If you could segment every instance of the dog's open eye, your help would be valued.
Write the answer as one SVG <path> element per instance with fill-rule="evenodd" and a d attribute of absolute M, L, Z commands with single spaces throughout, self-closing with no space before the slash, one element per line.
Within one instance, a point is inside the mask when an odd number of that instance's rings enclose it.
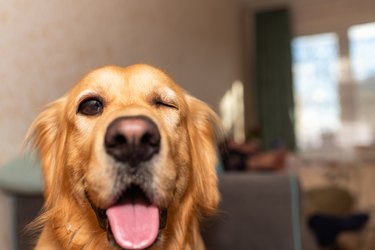
<path fill-rule="evenodd" d="M 101 114 L 103 111 L 103 105 L 101 100 L 98 99 L 100 98 L 89 98 L 82 101 L 79 106 L 77 112 L 78 113 L 88 116 L 92 116 Z"/>

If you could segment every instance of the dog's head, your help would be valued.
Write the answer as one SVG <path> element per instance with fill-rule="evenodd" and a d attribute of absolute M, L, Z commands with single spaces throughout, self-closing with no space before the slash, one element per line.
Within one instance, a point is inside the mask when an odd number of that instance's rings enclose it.
<path fill-rule="evenodd" d="M 187 94 L 165 74 L 159 70 L 147 65 L 136 65 L 125 68 L 107 67 L 93 71 L 82 80 L 65 96 L 51 104 L 41 113 L 32 126 L 30 133 L 39 152 L 43 167 L 45 182 L 45 203 L 46 217 L 59 217 L 60 223 L 71 223 L 73 228 L 82 228 L 87 227 L 99 231 L 107 231 L 109 240 L 125 249 L 141 249 L 149 247 L 159 240 L 163 240 L 163 228 L 174 227 L 173 217 L 179 216 L 183 219 L 193 214 L 198 215 L 212 212 L 218 204 L 217 181 L 215 171 L 216 156 L 214 127 L 217 119 L 213 111 L 205 104 Z M 94 216 L 98 218 L 88 222 L 84 221 Z M 87 225 L 73 225 L 78 223 L 86 223 Z"/>

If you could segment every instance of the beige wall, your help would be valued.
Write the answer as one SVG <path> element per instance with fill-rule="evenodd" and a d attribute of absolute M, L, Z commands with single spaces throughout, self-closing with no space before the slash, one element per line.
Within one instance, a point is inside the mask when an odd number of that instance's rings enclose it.
<path fill-rule="evenodd" d="M 44 105 L 66 92 L 79 78 L 89 70 L 106 64 L 127 65 L 140 62 L 153 64 L 167 71 L 185 88 L 217 109 L 220 100 L 233 81 L 242 79 L 242 66 L 241 29 L 238 2 L 230 0 L 192 0 L 186 1 L 164 0 L 111 0 L 107 1 L 93 0 L 50 0 L 46 1 L 42 0 L 0 0 L 0 165 L 15 157 L 19 152 L 19 148 L 29 125 Z M 9 249 L 9 223 L 0 223 L 0 249 Z M 4 210 L 9 211 L 10 201 L 0 193 L 0 211 Z"/>
<path fill-rule="evenodd" d="M 0 164 L 14 157 L 18 152 L 19 146 L 29 125 L 43 105 L 61 95 L 76 81 L 89 70 L 107 64 L 127 65 L 139 62 L 154 64 L 170 73 L 178 82 L 195 95 L 217 108 L 220 99 L 233 81 L 242 78 L 242 57 L 239 14 L 236 1 L 224 0 L 193 0 L 185 1 L 163 0 L 113 0 L 109 1 L 89 0 L 76 1 L 72 0 L 63 1 L 53 0 L 48 1 L 0 0 L 0 74 L 1 78 L 0 101 Z"/>

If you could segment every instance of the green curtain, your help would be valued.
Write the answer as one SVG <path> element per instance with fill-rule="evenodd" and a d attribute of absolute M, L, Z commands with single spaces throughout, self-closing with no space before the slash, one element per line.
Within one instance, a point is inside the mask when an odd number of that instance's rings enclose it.
<path fill-rule="evenodd" d="M 256 77 L 255 81 L 258 119 L 261 131 L 261 138 L 265 148 L 270 148 L 276 143 L 281 142 L 287 145 L 290 150 L 295 150 L 294 117 L 293 86 L 292 81 L 291 58 L 291 39 L 290 14 L 288 9 L 278 9 L 276 10 L 259 12 L 255 14 L 256 58 Z"/>

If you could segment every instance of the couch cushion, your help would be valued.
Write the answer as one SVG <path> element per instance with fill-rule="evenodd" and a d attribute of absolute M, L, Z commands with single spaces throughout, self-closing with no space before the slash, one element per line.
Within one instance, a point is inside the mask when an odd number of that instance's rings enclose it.
<path fill-rule="evenodd" d="M 294 224 L 299 221 L 299 212 L 294 207 L 294 215 L 292 215 L 293 208 L 292 195 L 298 196 L 298 192 L 293 192 L 292 177 L 288 175 L 284 174 L 267 173 L 263 174 L 243 173 L 233 173 L 220 175 L 220 189 L 222 197 L 219 213 L 214 220 L 210 220 L 202 230 L 206 244 L 207 250 L 226 250 L 231 249 L 242 250 L 287 250 L 300 249 L 299 226 Z M 299 197 L 295 197 L 297 201 Z"/>

